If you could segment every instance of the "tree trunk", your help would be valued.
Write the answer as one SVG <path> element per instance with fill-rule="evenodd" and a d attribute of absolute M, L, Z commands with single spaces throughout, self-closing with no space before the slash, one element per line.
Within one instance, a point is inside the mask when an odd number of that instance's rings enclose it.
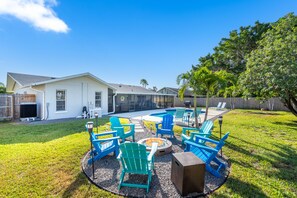
<path fill-rule="evenodd" d="M 208 114 L 208 110 L 209 106 L 208 108 L 209 104 L 209 92 L 207 92 L 206 97 L 206 109 L 205 114 L 204 123 L 207 119 Z"/>
<path fill-rule="evenodd" d="M 198 118 L 196 108 L 197 110 L 197 102 L 196 95 L 194 92 L 194 102 L 193 100 L 194 104 L 194 109 L 195 123 L 195 127 L 198 128 L 199 128 Z"/>
<path fill-rule="evenodd" d="M 284 104 L 291 112 L 292 113 L 296 116 L 297 116 L 297 102 L 295 98 L 290 98 L 288 99 L 284 99 Z"/>

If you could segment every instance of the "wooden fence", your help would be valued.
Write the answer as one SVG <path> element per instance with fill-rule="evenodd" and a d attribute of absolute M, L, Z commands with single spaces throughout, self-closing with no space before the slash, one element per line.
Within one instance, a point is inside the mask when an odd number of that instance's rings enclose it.
<path fill-rule="evenodd" d="M 9 119 L 19 119 L 20 117 L 20 105 L 23 103 L 32 103 L 36 102 L 36 96 L 33 94 L 12 94 L 14 95 L 8 94 L 0 94 L 0 120 Z"/>
<path fill-rule="evenodd" d="M 13 99 L 12 95 L 5 94 L 1 94 L 0 97 L 0 119 L 12 119 L 13 117 Z"/>
<path fill-rule="evenodd" d="M 254 98 L 251 98 L 247 100 L 239 97 L 230 99 L 231 98 L 217 97 L 211 97 L 209 101 L 209 106 L 211 107 L 215 107 L 217 106 L 219 102 L 226 102 L 226 108 L 231 109 L 259 109 L 257 110 L 264 109 L 268 110 L 285 111 L 289 111 L 283 104 L 280 100 L 279 98 L 273 98 L 263 103 L 262 103 Z M 182 100 L 181 102 L 179 98 L 175 97 L 174 104 L 174 106 L 179 107 L 185 106 L 184 101 L 192 101 L 191 102 L 192 107 L 193 105 L 193 98 L 186 98 L 185 97 L 183 102 Z M 204 107 L 205 105 L 206 98 L 197 98 L 197 106 L 201 106 Z"/>

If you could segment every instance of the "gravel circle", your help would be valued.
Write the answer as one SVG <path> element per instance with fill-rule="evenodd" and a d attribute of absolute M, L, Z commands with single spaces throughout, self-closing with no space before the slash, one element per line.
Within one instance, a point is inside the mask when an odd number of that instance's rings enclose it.
<path fill-rule="evenodd" d="M 181 197 L 171 180 L 171 168 L 172 154 L 175 153 L 183 152 L 184 148 L 181 143 L 181 139 L 178 135 L 175 139 L 168 138 L 172 143 L 172 153 L 163 156 L 155 156 L 155 168 L 152 177 L 149 193 L 146 193 L 146 189 L 123 187 L 118 191 L 119 180 L 121 172 L 121 164 L 112 153 L 109 155 L 99 160 L 94 163 L 95 171 L 95 177 L 93 180 L 92 169 L 92 165 L 88 165 L 87 162 L 90 156 L 88 152 L 82 160 L 82 170 L 91 182 L 100 188 L 118 195 L 133 197 Z M 223 154 L 223 158 L 218 157 L 227 165 L 226 169 L 221 170 L 222 178 L 216 178 L 207 171 L 205 173 L 205 182 L 204 193 L 192 193 L 186 196 L 189 197 L 193 197 L 204 196 L 213 192 L 226 182 L 230 172 L 230 162 Z M 147 175 L 142 175 L 126 174 L 125 178 L 125 182 L 138 183 L 146 183 L 147 179 Z M 152 134 L 147 132 L 140 132 L 135 134 L 135 138 L 136 142 L 141 139 L 153 136 Z M 162 137 L 166 139 L 166 136 Z"/>

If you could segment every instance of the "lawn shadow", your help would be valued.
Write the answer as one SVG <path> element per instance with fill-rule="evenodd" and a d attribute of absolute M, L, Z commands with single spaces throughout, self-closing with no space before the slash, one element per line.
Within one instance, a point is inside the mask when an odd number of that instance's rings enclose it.
<path fill-rule="evenodd" d="M 273 124 L 279 125 L 286 126 L 292 129 L 297 129 L 297 121 L 293 120 L 295 121 L 285 122 L 273 122 Z"/>
<path fill-rule="evenodd" d="M 249 114 L 264 115 L 281 115 L 281 113 L 274 112 L 268 111 L 251 111 L 247 110 L 244 112 Z"/>
<path fill-rule="evenodd" d="M 251 156 L 259 161 L 257 162 L 265 161 L 271 164 L 274 169 L 268 168 L 264 169 L 261 174 L 269 175 L 271 177 L 282 180 L 285 180 L 292 183 L 296 182 L 295 174 L 297 165 L 297 154 L 296 150 L 288 145 L 284 145 L 273 143 L 272 147 L 276 149 L 268 149 L 262 146 L 255 144 L 247 142 L 248 141 L 240 140 L 247 144 L 251 144 L 255 148 L 250 148 L 251 152 L 243 147 L 243 145 L 239 146 L 229 142 L 227 142 L 225 146 L 234 151 L 239 152 L 247 156 Z M 236 159 L 232 159 L 232 156 L 230 156 L 230 159 L 233 164 L 237 164 L 242 167 L 255 169 L 254 161 L 241 161 Z M 257 153 L 257 149 L 258 147 L 264 150 L 266 150 L 263 155 Z M 239 139 L 238 137 L 234 139 Z M 256 152 L 253 151 L 256 150 Z M 285 196 L 287 195 L 283 194 Z M 258 152 L 261 153 L 263 152 Z"/>
<path fill-rule="evenodd" d="M 229 177 L 226 183 L 225 182 L 226 187 L 230 189 L 232 192 L 237 194 L 241 197 L 268 197 L 262 190 L 261 188 L 247 182 L 237 179 L 233 177 Z M 252 191 L 252 196 L 251 194 Z"/>
<path fill-rule="evenodd" d="M 86 191 L 84 196 L 81 197 L 89 197 L 89 193 L 92 186 L 92 184 L 88 182 L 88 180 L 85 176 L 83 172 L 81 172 L 77 174 L 75 181 L 72 182 L 67 188 L 64 192 L 62 196 L 64 198 L 72 197 L 77 189 L 81 186 L 84 185 L 88 185 L 88 190 Z"/>

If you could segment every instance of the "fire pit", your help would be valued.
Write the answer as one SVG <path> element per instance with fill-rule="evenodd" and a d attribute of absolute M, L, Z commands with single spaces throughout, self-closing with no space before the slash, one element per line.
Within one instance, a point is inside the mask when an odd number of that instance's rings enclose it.
<path fill-rule="evenodd" d="M 172 145 L 171 141 L 167 140 L 168 139 L 158 138 L 153 137 L 151 138 L 147 138 L 139 140 L 138 143 L 141 144 L 145 145 L 148 151 L 152 150 L 151 149 L 152 143 L 154 142 L 158 143 L 158 148 L 155 154 L 157 156 L 159 156 L 167 154 L 171 152 L 172 150 Z"/>

